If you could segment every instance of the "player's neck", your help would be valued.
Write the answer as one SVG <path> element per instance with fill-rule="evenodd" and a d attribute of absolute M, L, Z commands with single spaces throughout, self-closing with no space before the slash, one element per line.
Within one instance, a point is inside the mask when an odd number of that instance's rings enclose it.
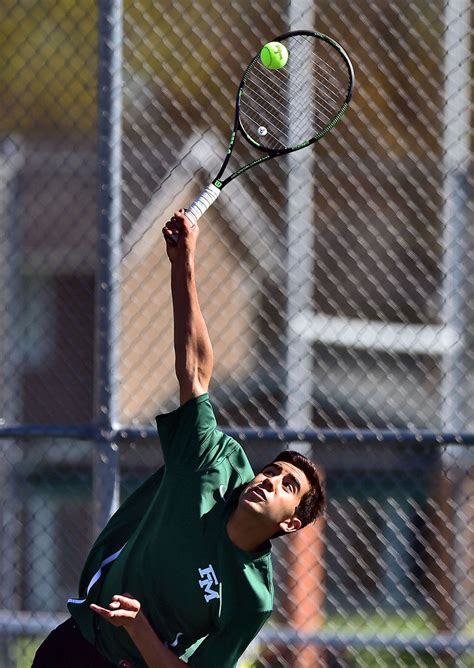
<path fill-rule="evenodd" d="M 232 543 L 241 550 L 249 552 L 255 552 L 260 551 L 265 543 L 274 533 L 274 528 L 263 526 L 261 522 L 250 519 L 246 514 L 242 513 L 241 509 L 237 506 L 230 516 L 228 520 L 226 528 L 228 536 Z"/>

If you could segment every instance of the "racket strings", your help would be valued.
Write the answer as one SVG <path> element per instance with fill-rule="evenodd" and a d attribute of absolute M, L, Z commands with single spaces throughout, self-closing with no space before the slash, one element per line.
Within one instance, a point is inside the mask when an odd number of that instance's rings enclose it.
<path fill-rule="evenodd" d="M 319 40 L 297 36 L 292 47 L 295 63 L 288 75 L 289 81 L 289 113 L 293 134 L 289 139 L 291 144 L 308 137 L 317 135 L 328 125 L 343 103 L 343 95 L 341 95 L 341 80 L 338 74 L 341 70 L 342 60 L 337 51 L 327 43 Z M 347 86 L 347 74 L 343 83 Z M 324 52 L 324 58 L 320 52 Z"/>
<path fill-rule="evenodd" d="M 257 120 L 258 116 L 257 112 L 265 114 L 272 128 L 286 137 L 288 143 L 290 136 L 290 120 L 287 116 L 287 102 L 281 94 L 276 93 L 273 98 L 272 104 L 269 108 L 268 102 L 258 88 L 249 84 L 249 88 L 254 97 L 255 106 L 253 110 L 255 112 L 252 116 L 248 111 L 242 111 L 243 115 L 255 121 Z M 322 129 L 331 119 L 332 114 L 334 110 L 334 105 L 330 106 L 327 101 L 329 93 L 326 96 L 321 94 L 314 84 L 311 84 L 312 90 L 315 99 L 318 103 L 318 111 L 324 122 L 319 129 Z M 296 85 L 293 94 L 294 99 L 299 99 L 305 91 L 304 81 L 301 85 Z M 310 111 L 314 112 L 316 108 L 315 104 L 310 102 Z M 334 97 L 332 100 L 336 105 L 338 100 Z M 296 130 L 298 130 L 298 121 L 296 121 Z M 288 83 L 288 77 L 286 77 L 286 83 Z"/>
<path fill-rule="evenodd" d="M 259 144 L 269 150 L 279 150 L 292 147 L 323 134 L 335 122 L 344 104 L 350 80 L 347 65 L 341 53 L 329 43 L 315 36 L 301 35 L 294 35 L 282 41 L 288 49 L 289 57 L 287 65 L 279 70 L 269 70 L 257 59 L 245 78 L 240 105 L 241 123 L 246 133 Z"/>
<path fill-rule="evenodd" d="M 272 107 L 268 108 L 268 102 L 260 92 L 260 90 L 250 85 L 249 88 L 253 96 L 255 105 L 251 108 L 244 109 L 240 112 L 245 116 L 254 120 L 258 120 L 258 113 L 264 113 L 269 120 L 269 124 L 272 124 L 276 131 L 289 131 L 289 122 L 283 114 L 278 113 L 286 110 L 286 101 L 282 98 L 279 99 L 275 97 Z M 254 114 L 250 114 L 253 110 Z"/>

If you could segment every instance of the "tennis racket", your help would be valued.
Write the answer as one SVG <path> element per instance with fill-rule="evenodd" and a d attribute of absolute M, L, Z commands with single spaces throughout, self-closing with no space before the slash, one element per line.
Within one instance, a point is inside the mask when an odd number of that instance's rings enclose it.
<path fill-rule="evenodd" d="M 354 84 L 354 71 L 349 57 L 343 48 L 332 38 L 314 31 L 298 30 L 283 34 L 271 40 L 283 44 L 288 52 L 288 60 L 285 66 L 279 69 L 270 69 L 261 63 L 260 54 L 253 58 L 245 71 L 237 92 L 235 118 L 226 156 L 217 175 L 187 209 L 186 214 L 193 226 L 215 201 L 223 189 L 234 179 L 248 170 L 268 160 L 305 148 L 324 137 L 339 121 L 347 109 L 352 96 Z M 249 143 L 264 154 L 239 168 L 227 177 L 223 178 L 239 133 Z M 176 244 L 177 234 L 167 239 Z"/>

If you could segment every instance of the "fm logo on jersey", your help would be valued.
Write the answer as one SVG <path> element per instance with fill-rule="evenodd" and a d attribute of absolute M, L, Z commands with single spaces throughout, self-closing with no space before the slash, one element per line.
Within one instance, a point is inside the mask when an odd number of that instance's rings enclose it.
<path fill-rule="evenodd" d="M 205 568 L 199 568 L 199 574 L 201 579 L 199 581 L 199 585 L 204 591 L 204 596 L 207 603 L 214 599 L 220 599 L 219 588 L 220 583 L 219 583 L 212 565 L 211 564 Z"/>

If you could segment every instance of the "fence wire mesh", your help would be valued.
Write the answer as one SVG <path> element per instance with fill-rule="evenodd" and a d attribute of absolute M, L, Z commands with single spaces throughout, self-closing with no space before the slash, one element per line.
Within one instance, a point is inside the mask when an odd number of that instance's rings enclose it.
<path fill-rule="evenodd" d="M 350 110 L 337 128 L 313 148 L 247 172 L 229 186 L 201 223 L 198 276 L 202 306 L 214 345 L 216 363 L 211 393 L 222 428 L 255 428 L 261 438 L 243 442 L 255 468 L 287 444 L 272 441 L 267 429 L 321 430 L 320 441 L 300 444 L 324 471 L 329 500 L 325 521 L 289 541 L 275 541 L 276 611 L 241 661 L 242 668 L 297 667 L 474 666 L 473 473 L 469 441 L 474 435 L 474 317 L 472 195 L 472 7 L 467 0 L 276 1 L 126 0 L 123 14 L 122 223 L 118 339 L 108 342 L 117 348 L 117 422 L 125 428 L 150 426 L 154 415 L 176 406 L 168 267 L 160 230 L 172 211 L 189 204 L 218 171 L 229 139 L 235 92 L 245 66 L 266 41 L 291 28 L 313 28 L 341 42 L 354 62 L 357 84 Z M 0 667 L 24 668 L 48 629 L 65 615 L 65 600 L 76 593 L 78 575 L 93 538 L 93 441 L 54 438 L 54 426 L 95 424 L 94 377 L 100 165 L 97 146 L 98 12 L 105 2 L 3 0 L 0 9 L 0 336 L 0 413 L 3 425 L 24 424 L 28 438 L 0 438 L 0 516 L 1 522 Z M 120 446 L 121 495 L 123 499 L 162 462 L 157 445 L 137 440 Z M 249 147 L 238 146 L 231 161 L 235 167 L 252 154 Z M 331 438 L 330 431 L 362 437 Z M 452 445 L 437 434 L 453 433 Z"/>

